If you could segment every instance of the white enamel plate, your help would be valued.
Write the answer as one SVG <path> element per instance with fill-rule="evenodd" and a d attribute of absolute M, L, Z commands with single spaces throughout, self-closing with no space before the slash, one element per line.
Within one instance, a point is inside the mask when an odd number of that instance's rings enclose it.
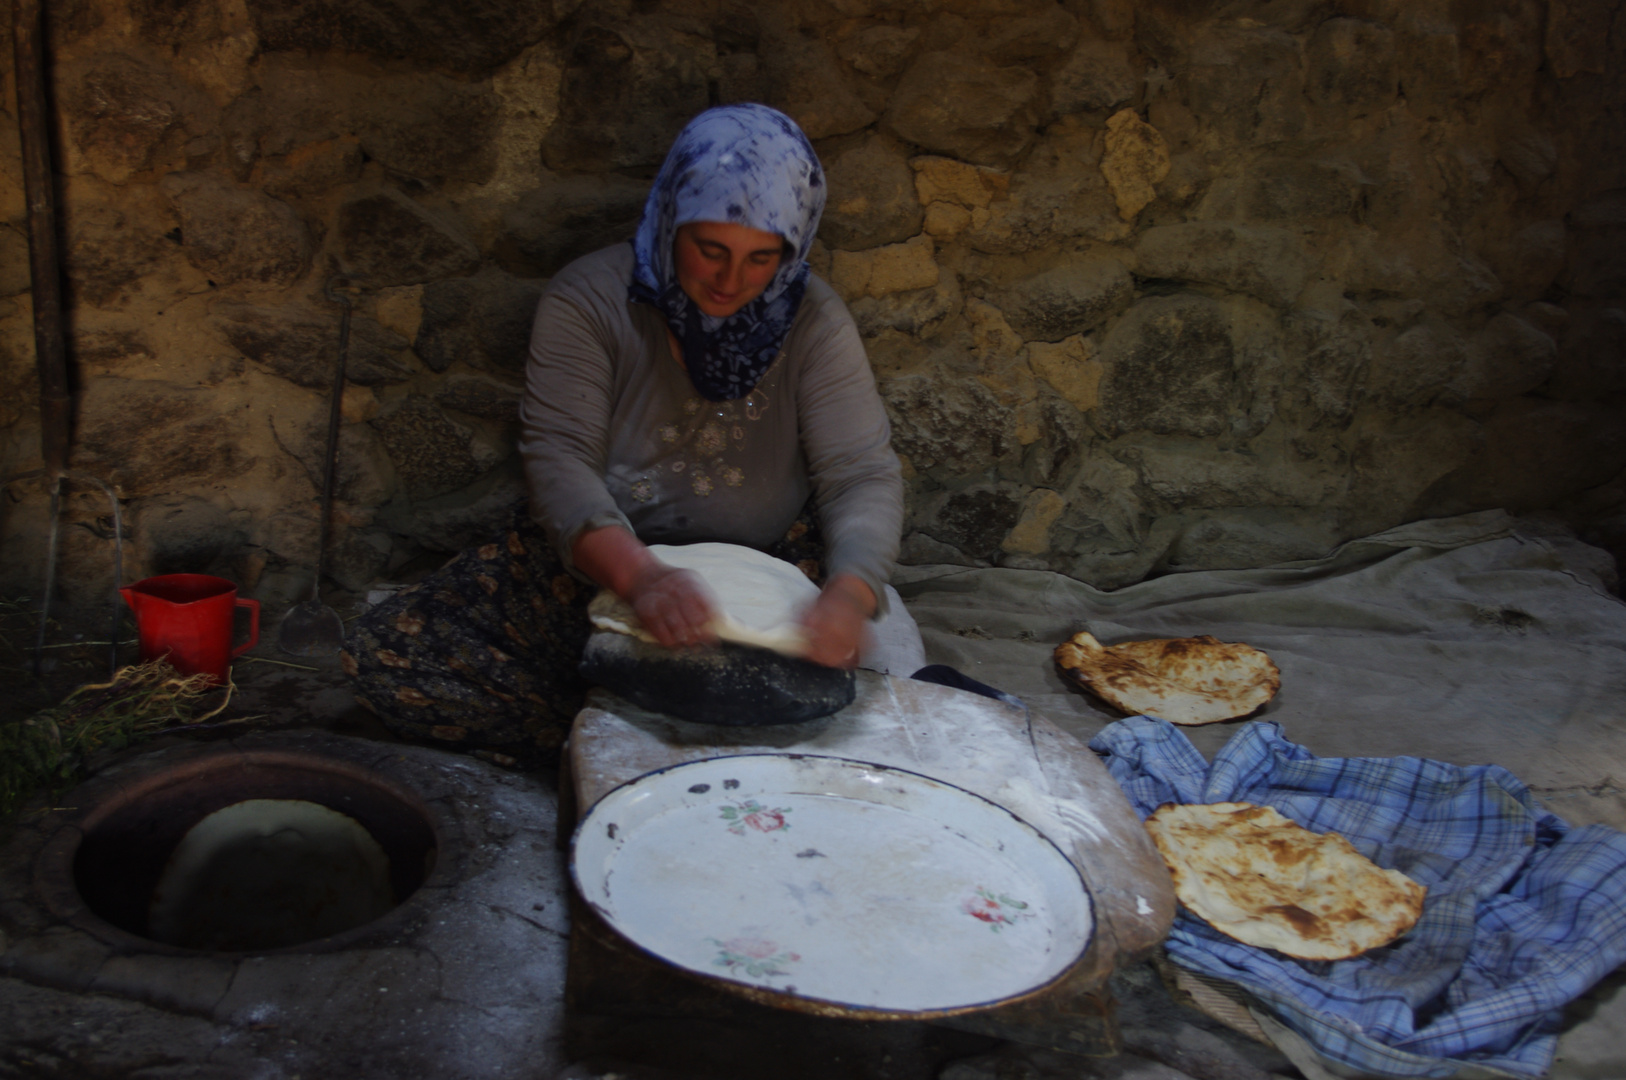
<path fill-rule="evenodd" d="M 694 972 L 767 991 L 887 1013 L 955 1012 L 986 1006 L 1040 988 L 1063 973 L 1088 946 L 1093 925 L 1089 896 L 1076 869 L 1046 837 L 1007 810 L 967 791 L 917 774 L 840 758 L 770 753 L 705 759 L 645 774 L 604 796 L 581 822 L 573 842 L 572 874 L 580 894 L 618 933 L 662 960 Z"/>

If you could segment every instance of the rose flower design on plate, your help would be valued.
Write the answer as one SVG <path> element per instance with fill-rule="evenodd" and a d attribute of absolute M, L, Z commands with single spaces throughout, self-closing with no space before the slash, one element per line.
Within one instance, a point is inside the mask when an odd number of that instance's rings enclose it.
<path fill-rule="evenodd" d="M 721 819 L 730 823 L 728 831 L 736 835 L 745 835 L 747 829 L 765 833 L 788 830 L 790 826 L 784 816 L 791 808 L 768 809 L 753 799 L 737 804 L 724 804 L 721 808 Z"/>

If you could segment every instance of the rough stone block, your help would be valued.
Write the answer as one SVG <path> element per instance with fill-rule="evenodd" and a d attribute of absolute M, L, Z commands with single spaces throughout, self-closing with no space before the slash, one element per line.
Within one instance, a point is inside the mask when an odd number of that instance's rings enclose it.
<path fill-rule="evenodd" d="M 435 401 L 443 407 L 485 419 L 509 423 L 517 422 L 523 387 L 478 376 L 448 378 L 436 393 Z"/>
<path fill-rule="evenodd" d="M 1567 278 L 1572 291 L 1582 296 L 1614 301 L 1626 294 L 1626 189 L 1618 189 L 1604 194 L 1576 208 L 1568 219 L 1573 234 Z"/>
<path fill-rule="evenodd" d="M 940 375 L 915 373 L 885 380 L 880 387 L 893 425 L 893 445 L 921 472 L 941 468 L 951 475 L 963 475 L 982 470 L 1020 449 L 1012 433 L 1010 411 L 988 389 L 974 381 L 945 381 Z"/>
<path fill-rule="evenodd" d="M 267 193 L 280 198 L 317 196 L 330 189 L 355 182 L 361 177 L 364 161 L 362 146 L 358 139 L 348 135 L 305 144 L 295 148 L 279 160 L 265 164 L 262 175 L 262 185 Z"/>
<path fill-rule="evenodd" d="M 1558 348 L 1551 337 L 1514 315 L 1502 313 L 1492 318 L 1481 331 L 1469 341 L 1466 360 L 1448 387 L 1452 395 L 1463 400 L 1502 398 L 1525 393 L 1543 384 L 1554 369 Z"/>
<path fill-rule="evenodd" d="M 1270 158 L 1249 169 L 1238 201 L 1242 217 L 1251 221 L 1294 223 L 1306 218 L 1347 218 L 1354 212 L 1361 193 L 1363 180 L 1359 167 L 1346 161 L 1287 158 Z"/>
<path fill-rule="evenodd" d="M 948 158 L 928 155 L 912 158 L 909 163 L 914 171 L 917 197 L 923 205 L 942 201 L 969 210 L 986 209 L 994 199 L 1004 197 L 1009 191 L 1010 175 L 1003 171 L 971 165 Z"/>
<path fill-rule="evenodd" d="M 1394 337 L 1375 351 L 1368 372 L 1365 390 L 1368 396 L 1391 406 L 1424 406 L 1430 404 L 1453 378 L 1467 358 L 1466 343 L 1453 327 L 1437 317 L 1427 318 Z"/>
<path fill-rule="evenodd" d="M 326 391 L 332 387 L 338 358 L 339 311 L 330 305 L 326 310 L 298 305 L 263 307 L 227 301 L 216 304 L 212 310 L 214 321 L 231 345 L 246 357 L 280 377 L 308 389 Z M 352 316 L 346 363 L 346 380 L 364 386 L 393 384 L 409 378 L 414 371 L 407 354 L 408 342 L 366 316 Z"/>
<path fill-rule="evenodd" d="M 634 236 L 647 197 L 648 184 L 611 174 L 607 176 L 549 177 L 544 186 L 524 196 L 502 216 L 501 234 L 493 247 L 493 258 L 502 269 L 520 277 L 547 278 L 578 257 Z"/>
<path fill-rule="evenodd" d="M 1147 297 L 1133 306 L 1104 337 L 1100 355 L 1107 372 L 1102 385 L 1099 415 L 1108 430 L 1118 432 L 1146 430 L 1156 433 L 1212 437 L 1228 430 L 1237 356 L 1227 312 L 1213 300 L 1193 295 Z"/>
<path fill-rule="evenodd" d="M 769 89 L 767 102 L 791 116 L 811 139 L 817 140 L 859 131 L 874 122 L 876 115 L 847 83 L 847 79 L 829 46 L 819 38 L 799 33 L 776 33 L 764 36 L 760 44 L 760 54 Z"/>
<path fill-rule="evenodd" d="M 9 297 L 28 291 L 31 287 L 29 242 L 23 230 L 6 225 L 0 225 L 0 297 Z"/>
<path fill-rule="evenodd" d="M 333 478 L 335 499 L 355 506 L 370 507 L 387 502 L 399 487 L 395 469 L 375 430 L 367 423 L 347 423 L 340 426 Z M 328 417 L 325 401 L 311 400 L 303 410 L 293 405 L 276 409 L 272 417 L 272 426 L 279 445 L 297 461 L 313 492 L 319 493 L 325 471 Z"/>
<path fill-rule="evenodd" d="M 487 74 L 538 41 L 580 4 L 580 0 L 469 0 L 453 4 L 402 5 L 380 0 L 249 0 L 246 5 L 262 47 L 268 51 L 295 50 L 318 52 L 334 49 L 392 59 L 408 59 L 470 75 Z"/>
<path fill-rule="evenodd" d="M 1136 243 L 1137 274 L 1144 278 L 1160 278 L 1216 285 L 1253 296 L 1281 309 L 1292 306 L 1314 265 L 1296 232 L 1267 226 L 1245 226 L 1214 222 L 1189 222 L 1146 229 Z"/>
<path fill-rule="evenodd" d="M 1466 464 L 1485 443 L 1485 433 L 1481 426 L 1458 412 L 1443 408 L 1429 408 L 1398 417 L 1372 417 L 1353 432 L 1350 466 L 1351 497 L 1348 504 L 1350 519 L 1357 524 L 1358 534 L 1374 532 L 1426 514 L 1434 509 L 1421 501 L 1431 488 Z"/>
<path fill-rule="evenodd" d="M 489 266 L 473 278 L 452 278 L 426 285 L 423 293 L 422 316 L 414 349 L 427 366 L 440 373 L 457 361 L 504 371 L 521 371 L 526 363 L 532 325 L 544 282 L 513 277 Z"/>
<path fill-rule="evenodd" d="M 1121 242 L 1129 237 L 1132 227 L 1121 219 L 1110 187 L 1100 171 L 1095 132 L 1063 122 L 1055 126 L 1068 130 L 1045 137 L 1028 155 L 1021 170 L 1013 174 L 1008 198 L 991 201 L 981 221 L 973 210 L 973 229 L 964 237 L 975 250 L 995 254 L 1014 254 L 1050 247 L 1067 238 L 1082 236 L 1105 243 Z"/>
<path fill-rule="evenodd" d="M 446 416 L 442 410 L 427 398 L 414 394 L 392 412 L 372 422 L 396 467 L 404 494 L 415 500 L 441 495 L 466 486 L 487 471 L 494 462 L 478 460 L 472 442 L 472 433 Z"/>
<path fill-rule="evenodd" d="M 1303 461 L 1274 445 L 1251 446 L 1248 452 L 1222 450 L 1207 442 L 1143 438 L 1116 442 L 1111 449 L 1116 457 L 1137 467 L 1146 490 L 1172 510 L 1246 506 L 1314 506 L 1328 504 L 1341 490 L 1342 478 L 1322 461 Z"/>
<path fill-rule="evenodd" d="M 1305 50 L 1305 62 L 1308 70 L 1307 93 L 1318 104 L 1343 106 L 1356 116 L 1383 109 L 1393 101 L 1397 93 L 1396 53 L 1393 31 L 1381 24 L 1350 18 L 1332 18 L 1322 23 L 1311 36 Z"/>
<path fill-rule="evenodd" d="M 1324 306 L 1307 306 L 1292 313 L 1285 322 L 1285 343 L 1292 380 L 1300 387 L 1299 404 L 1311 429 L 1329 421 L 1340 426 L 1347 423 L 1360 399 L 1360 393 L 1371 358 L 1372 323 L 1351 303 L 1339 297 L 1323 300 Z"/>
<path fill-rule="evenodd" d="M 947 52 L 921 54 L 901 78 L 884 119 L 888 127 L 902 138 L 925 149 L 978 164 L 992 165 L 1008 163 L 1029 146 L 1037 121 L 1036 98 L 1039 87 L 1038 78 L 1029 68 L 1018 66 L 1000 67 L 983 58 Z"/>
<path fill-rule="evenodd" d="M 338 235 L 347 268 L 366 276 L 371 287 L 410 285 L 469 274 L 479 265 L 479 250 L 455 228 L 413 200 L 390 188 L 350 200 L 339 207 Z"/>
<path fill-rule="evenodd" d="M 901 148 L 893 140 L 872 132 L 856 145 L 825 159 L 829 196 L 819 228 L 819 237 L 833 248 L 862 249 L 904 241 L 920 233 L 924 214 L 915 192 L 915 177 Z"/>
<path fill-rule="evenodd" d="M 239 189 L 208 173 L 175 173 L 165 177 L 160 185 L 180 216 L 183 253 L 218 286 L 243 281 L 285 286 L 300 280 L 309 269 L 311 256 L 310 237 L 303 221 L 293 207 L 258 191 Z"/>
<path fill-rule="evenodd" d="M 1019 282 L 1000 294 L 997 301 L 1014 330 L 1029 341 L 1055 342 L 1096 328 L 1128 307 L 1133 297 L 1133 285 L 1130 275 L 1118 260 L 1102 257 L 1086 257 Z"/>
<path fill-rule="evenodd" d="M 57 75 L 63 89 L 62 108 L 73 143 L 67 150 L 76 151 L 93 172 L 110 183 L 123 184 L 136 174 L 151 168 L 166 138 L 183 130 L 191 95 L 168 71 L 124 54 L 108 54 L 64 65 Z"/>
<path fill-rule="evenodd" d="M 959 205 L 941 201 L 930 203 L 926 208 L 921 228 L 925 233 L 942 242 L 950 241 L 973 225 L 974 218 L 972 212 Z"/>
<path fill-rule="evenodd" d="M 1618 307 L 1604 307 L 1581 312 L 1572 318 L 1562 340 L 1555 367 L 1546 393 L 1558 399 L 1574 401 L 1602 400 L 1610 395 L 1626 393 L 1626 312 Z"/>
<path fill-rule="evenodd" d="M 490 180 L 496 165 L 500 126 L 499 103 L 488 84 L 473 84 L 426 74 L 381 79 L 365 89 L 358 88 L 346 112 L 366 154 L 394 171 L 434 182 L 457 180 L 480 184 Z"/>
<path fill-rule="evenodd" d="M 631 168 L 654 171 L 686 121 L 709 105 L 709 84 L 723 77 L 713 29 L 679 17 L 642 12 L 626 17 L 595 15 L 576 28 L 568 41 L 568 56 L 560 94 L 560 114 L 541 146 L 546 167 L 560 173 L 593 172 Z M 755 41 L 743 41 L 741 52 L 754 52 Z M 742 35 L 750 39 L 755 33 L 754 25 L 742 28 Z"/>
<path fill-rule="evenodd" d="M 1462 89 L 1467 96 L 1488 92 L 1503 93 L 1518 87 L 1528 94 L 1530 81 L 1542 63 L 1543 8 L 1533 6 L 1510 6 L 1501 8 L 1471 9 L 1459 16 L 1459 40 L 1462 53 Z"/>
<path fill-rule="evenodd" d="M 1165 558 L 1170 570 L 1238 569 L 1324 556 L 1346 538 L 1340 532 L 1333 514 L 1326 510 L 1295 510 L 1266 507 L 1235 507 L 1182 516 L 1180 530 Z"/>
<path fill-rule="evenodd" d="M 524 505 L 528 496 L 516 457 L 511 457 L 469 485 L 439 496 L 409 504 L 399 500 L 382 509 L 377 520 L 379 525 L 432 551 L 455 552 L 485 541 L 508 527 L 516 507 Z"/>
<path fill-rule="evenodd" d="M 1014 555 L 1040 555 L 1049 551 L 1051 529 L 1066 508 L 1066 502 L 1059 493 L 1046 489 L 1036 489 L 1028 493 L 1023 501 L 1017 522 L 1001 543 L 1001 551 Z"/>
<path fill-rule="evenodd" d="M 193 496 L 168 495 L 142 502 L 132 510 L 125 526 L 132 548 L 143 553 L 146 566 L 142 576 L 172 573 L 207 573 L 223 555 L 229 556 L 243 539 L 226 508 L 215 502 Z"/>
<path fill-rule="evenodd" d="M 102 308 L 116 308 L 141 287 L 142 280 L 170 262 L 181 262 L 179 247 L 163 234 L 174 227 L 176 219 L 167 203 L 161 199 L 145 201 L 132 191 L 114 202 L 88 202 L 77 207 L 68 226 L 68 245 L 63 255 L 72 301 Z M 22 266 L 25 270 L 29 263 L 25 255 Z M 153 195 L 151 188 L 141 194 Z"/>
<path fill-rule="evenodd" d="M 1532 223 L 1512 234 L 1493 239 L 1485 253 L 1494 273 L 1504 286 L 1509 298 L 1533 300 L 1544 296 L 1565 268 L 1568 240 L 1564 223 L 1555 219 Z"/>
<path fill-rule="evenodd" d="M 1557 149 L 1549 137 L 1535 128 L 1516 124 L 1512 129 L 1504 133 L 1497 145 L 1497 160 L 1515 179 L 1524 195 L 1532 195 L 1540 183 L 1553 173 L 1558 159 Z"/>
<path fill-rule="evenodd" d="M 1612 0 L 1548 0 L 1545 33 L 1545 53 L 1557 77 L 1567 79 L 1584 72 L 1603 75 L 1609 67 L 1609 34 L 1603 31 L 1619 11 Z"/>
<path fill-rule="evenodd" d="M 851 252 L 838 249 L 832 252 L 831 284 L 844 298 L 855 299 L 860 296 L 883 297 L 899 292 L 933 287 L 938 283 L 940 270 L 933 258 L 934 246 L 930 237 L 921 235 L 902 243 L 860 252 Z"/>
<path fill-rule="evenodd" d="M 1048 2 L 1030 13 L 996 20 L 982 46 L 991 59 L 1002 65 L 1041 60 L 1060 55 L 1072 47 L 1079 37 L 1078 21 L 1059 4 Z"/>
<path fill-rule="evenodd" d="M 1444 223 L 1429 221 L 1419 225 L 1385 230 L 1361 229 L 1351 236 L 1351 256 L 1344 270 L 1344 286 L 1353 293 L 1427 298 L 1429 308 L 1446 316 L 1459 316 L 1498 298 L 1503 287 L 1489 267 L 1464 251 L 1461 241 Z"/>
<path fill-rule="evenodd" d="M 1484 452 L 1465 472 L 1454 493 L 1479 506 L 1503 506 L 1515 512 L 1551 505 L 1555 501 L 1605 483 L 1626 467 L 1626 432 L 1618 422 L 1618 409 L 1611 404 L 1545 401 L 1513 397 L 1499 403 L 1494 413 L 1482 420 L 1485 435 Z"/>
<path fill-rule="evenodd" d="M 1181 47 L 1169 62 L 1177 62 L 1185 91 L 1184 98 L 1195 115 L 1222 138 L 1244 145 L 1266 144 L 1297 137 L 1306 126 L 1304 61 L 1299 37 L 1273 26 L 1215 27 L 1191 40 L 1189 50 Z"/>
<path fill-rule="evenodd" d="M 1088 412 L 1099 403 L 1100 384 L 1105 369 L 1096 357 L 1093 339 L 1074 336 L 1057 343 L 1031 342 L 1027 345 L 1029 362 L 1034 373 L 1043 379 L 1079 412 Z"/>
<path fill-rule="evenodd" d="M 1058 114 L 1065 115 L 1073 113 L 1114 109 L 1133 100 L 1139 89 L 1139 80 L 1129 62 L 1127 44 L 1087 38 L 1078 44 L 1070 57 L 1049 76 L 1051 106 Z"/>
<path fill-rule="evenodd" d="M 937 324 L 960 306 L 962 299 L 957 277 L 952 272 L 941 272 L 934 287 L 892 293 L 880 298 L 862 296 L 849 303 L 849 309 L 863 337 L 872 338 L 888 329 L 916 337 L 929 335 Z"/>
<path fill-rule="evenodd" d="M 80 397 L 78 432 L 71 463 L 123 488 L 127 496 L 182 489 L 190 485 L 225 480 L 247 471 L 256 463 L 242 417 L 224 412 L 211 391 L 163 382 L 105 377 L 88 382 Z"/>
<path fill-rule="evenodd" d="M 966 489 L 944 493 L 915 513 L 915 526 L 917 530 L 982 562 L 990 562 L 998 556 L 1002 544 L 1019 519 L 1024 502 L 1017 488 L 1004 485 L 976 485 Z"/>
<path fill-rule="evenodd" d="M 1161 134 L 1130 108 L 1113 115 L 1107 122 L 1106 147 L 1100 167 L 1113 191 L 1120 215 L 1126 221 L 1133 221 L 1142 209 L 1157 197 L 1156 187 L 1167 175 L 1170 169 L 1168 147 Z"/>
<path fill-rule="evenodd" d="M 1454 27 L 1419 19 L 1402 21 L 1397 28 L 1396 41 L 1398 84 L 1408 106 L 1418 113 L 1431 119 L 1440 117 L 1448 105 L 1461 95 L 1463 89 L 1460 42 Z"/>
<path fill-rule="evenodd" d="M 909 58 L 914 44 L 920 35 L 921 29 L 880 24 L 865 27 L 842 39 L 836 47 L 837 55 L 856 70 L 871 77 L 885 79 L 900 73 Z"/>

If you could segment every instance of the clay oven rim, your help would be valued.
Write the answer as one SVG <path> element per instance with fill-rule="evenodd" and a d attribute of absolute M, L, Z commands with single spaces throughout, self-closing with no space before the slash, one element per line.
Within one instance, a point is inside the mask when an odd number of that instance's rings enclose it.
<path fill-rule="evenodd" d="M 237 957 L 339 951 L 373 939 L 396 938 L 427 916 L 429 905 L 436 903 L 456 881 L 462 857 L 462 829 L 450 809 L 437 801 L 426 800 L 410 784 L 390 774 L 389 746 L 377 745 L 363 751 L 369 760 L 362 762 L 356 748 L 324 740 L 315 744 L 319 749 L 202 745 L 135 757 L 82 784 L 63 797 L 65 808 L 46 820 L 41 831 L 48 834 L 34 864 L 34 888 L 53 915 L 119 952 L 191 957 Z M 243 952 L 209 952 L 161 943 L 119 927 L 95 913 L 80 892 L 74 864 L 87 836 L 118 813 L 183 784 L 228 780 L 231 773 L 300 773 L 319 782 L 325 778 L 352 789 L 366 788 L 420 819 L 433 839 L 434 865 L 404 900 L 380 918 L 342 933 L 276 949 Z M 229 804 L 266 795 L 250 785 L 233 792 Z"/>

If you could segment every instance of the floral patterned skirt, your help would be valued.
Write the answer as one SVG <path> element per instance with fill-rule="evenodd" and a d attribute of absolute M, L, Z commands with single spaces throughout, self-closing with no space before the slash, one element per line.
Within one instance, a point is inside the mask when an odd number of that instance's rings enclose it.
<path fill-rule="evenodd" d="M 373 711 L 392 732 L 405 739 L 478 752 L 505 764 L 535 764 L 556 755 L 590 686 L 577 671 L 590 630 L 586 609 L 597 588 L 569 574 L 539 527 L 521 507 L 504 536 L 462 552 L 418 584 L 405 588 L 351 623 L 341 661 L 361 704 Z M 816 582 L 822 580 L 823 542 L 811 513 L 805 510 L 783 539 L 768 552 L 797 565 Z"/>

